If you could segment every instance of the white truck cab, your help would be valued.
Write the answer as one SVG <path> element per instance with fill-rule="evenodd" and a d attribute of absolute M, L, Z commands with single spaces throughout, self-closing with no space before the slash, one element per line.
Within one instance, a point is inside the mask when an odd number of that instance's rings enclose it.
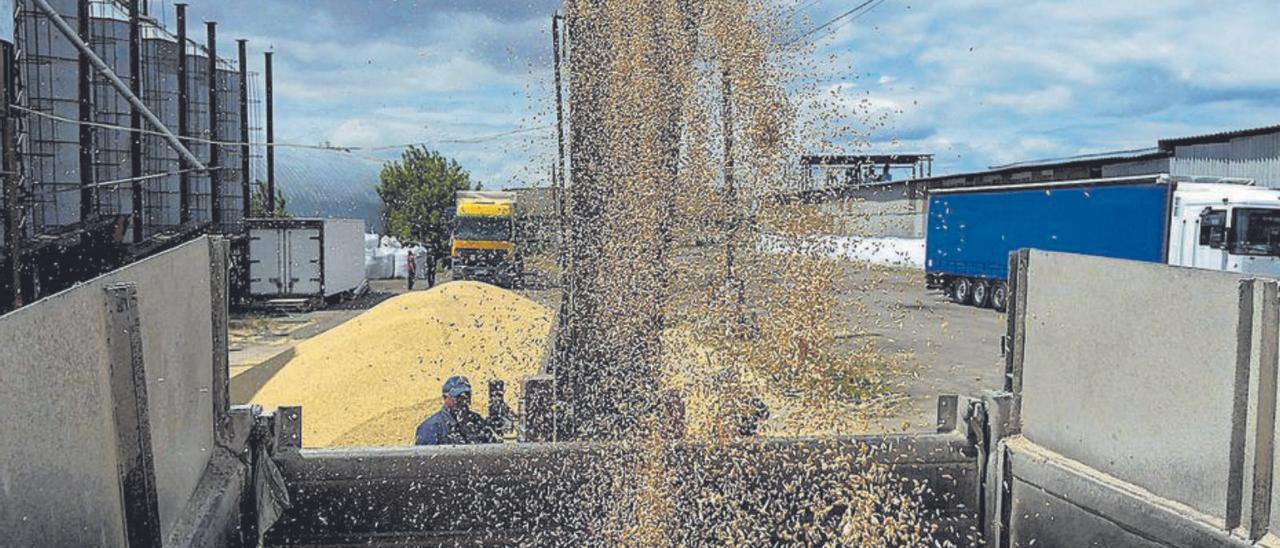
<path fill-rule="evenodd" d="M 1226 183 L 1178 182 L 1173 196 L 1168 255 L 1169 264 L 1175 265 L 1280 277 L 1280 191 L 1244 183 Z"/>

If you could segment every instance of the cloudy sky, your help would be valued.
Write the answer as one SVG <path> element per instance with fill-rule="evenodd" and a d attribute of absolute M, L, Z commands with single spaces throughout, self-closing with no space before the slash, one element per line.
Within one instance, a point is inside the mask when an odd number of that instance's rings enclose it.
<path fill-rule="evenodd" d="M 927 0 L 878 0 L 870 11 L 846 18 L 817 33 L 811 83 L 863 125 L 864 135 L 837 135 L 834 147 L 848 151 L 932 152 L 938 154 L 935 173 L 977 169 L 1013 161 L 1153 146 L 1156 139 L 1280 123 L 1280 32 L 1280 4 L 1273 0 Z M 192 20 L 219 20 L 221 39 L 249 38 L 256 70 L 263 48 L 276 50 L 277 140 L 367 147 L 424 142 L 453 156 L 490 188 L 543 180 L 551 147 L 550 117 L 550 17 L 559 0 L 190 0 Z M 859 0 L 786 0 L 801 8 L 794 25 L 800 35 L 863 3 Z M 152 0 L 152 11 L 161 10 L 172 26 L 172 0 Z M 491 138 L 515 130 L 531 130 L 517 135 Z"/>

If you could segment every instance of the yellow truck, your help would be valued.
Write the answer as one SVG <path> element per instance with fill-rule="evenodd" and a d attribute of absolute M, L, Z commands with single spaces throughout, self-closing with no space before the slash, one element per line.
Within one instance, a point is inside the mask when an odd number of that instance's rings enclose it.
<path fill-rule="evenodd" d="M 456 208 L 450 257 L 453 279 L 483 281 L 498 286 L 510 288 L 518 285 L 522 268 L 520 254 L 515 242 L 515 217 L 516 195 L 510 192 L 492 191 L 458 191 L 456 197 Z"/>

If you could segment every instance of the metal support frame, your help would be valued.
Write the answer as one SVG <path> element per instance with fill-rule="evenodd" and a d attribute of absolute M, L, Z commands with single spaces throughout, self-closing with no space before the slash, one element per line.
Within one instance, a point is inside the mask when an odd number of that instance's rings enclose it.
<path fill-rule="evenodd" d="M 80 199 L 80 218 L 82 222 L 95 217 L 98 211 L 98 191 L 94 183 L 93 157 L 95 128 L 89 124 L 93 122 L 92 73 L 93 69 L 87 57 L 82 51 L 79 56 L 78 77 L 79 120 L 81 124 L 79 128 L 79 166 L 81 186 Z M 77 0 L 77 24 L 80 37 L 86 44 L 91 42 L 90 6 L 88 0 Z"/>
<path fill-rule="evenodd" d="M 93 66 L 123 96 L 154 129 L 164 137 L 167 143 L 190 163 L 192 168 L 202 171 L 207 169 L 177 137 L 172 133 L 125 83 L 93 52 L 91 47 L 79 38 L 75 29 L 70 26 L 46 0 L 31 0 L 46 16 L 58 31 L 66 37 L 82 53 L 86 55 Z"/>
<path fill-rule="evenodd" d="M 218 97 L 218 61 L 216 45 L 216 22 L 206 22 L 209 72 L 208 87 L 210 141 L 220 141 Z M 221 158 L 219 145 L 209 144 L 209 166 L 214 169 L 209 173 L 210 179 L 210 203 L 211 221 L 215 228 L 220 228 L 223 222 L 222 185 L 222 177 L 219 169 Z"/>
<path fill-rule="evenodd" d="M 136 285 L 125 283 L 106 288 L 106 322 L 107 342 L 110 358 L 110 382 L 116 431 L 120 481 L 128 546 L 161 546 L 161 532 L 149 417 L 148 401 Z"/>
<path fill-rule="evenodd" d="M 275 165 L 274 134 L 273 77 L 273 51 L 264 53 L 265 61 L 265 90 L 266 112 L 266 161 L 267 165 L 265 207 L 264 217 L 273 217 L 276 209 L 275 198 Z"/>
<path fill-rule="evenodd" d="M 178 94 L 177 113 L 178 135 L 183 138 L 187 137 L 190 131 L 189 122 L 189 79 L 187 47 L 186 3 L 175 4 L 178 48 L 177 49 L 177 80 Z M 191 189 L 190 170 L 191 166 L 185 156 L 180 156 L 179 195 L 180 210 L 179 215 L 179 223 L 186 226 L 191 220 Z"/>
<path fill-rule="evenodd" d="M 15 118 L 9 108 L 0 109 L 0 169 L 3 180 L 3 206 L 0 210 L 0 220 L 5 226 L 5 246 L 8 255 L 0 264 L 5 270 L 5 275 L 11 287 L 11 298 L 8 303 L 0 304 L 0 310 L 7 304 L 16 309 L 24 305 L 22 282 L 22 258 L 24 251 L 22 232 L 22 176 L 18 169 Z M 17 67 L 14 61 L 14 45 L 0 40 L 0 104 L 9 105 L 15 102 Z"/>
<path fill-rule="evenodd" d="M 239 70 L 239 104 L 240 120 L 242 207 L 243 215 L 245 219 L 252 217 L 251 207 L 252 203 L 251 152 L 249 141 L 250 137 L 248 89 L 247 46 L 247 39 L 237 39 Z"/>
<path fill-rule="evenodd" d="M 302 432 L 302 422 L 303 408 L 299 406 L 280 406 L 275 413 L 276 436 L 274 445 L 279 453 L 295 452 L 303 447 Z"/>
<path fill-rule="evenodd" d="M 130 175 L 134 180 L 130 183 L 131 197 L 131 224 L 134 244 L 144 240 L 143 182 L 139 179 L 143 174 L 143 152 L 142 117 L 140 109 L 147 108 L 140 100 L 142 83 L 141 70 L 141 14 L 139 0 L 129 0 L 129 64 L 130 68 L 129 89 L 132 95 L 130 114 L 131 137 L 130 142 Z"/>

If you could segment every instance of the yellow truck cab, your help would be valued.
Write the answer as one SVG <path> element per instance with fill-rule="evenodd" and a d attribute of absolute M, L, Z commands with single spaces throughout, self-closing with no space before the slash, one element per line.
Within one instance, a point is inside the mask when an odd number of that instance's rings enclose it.
<path fill-rule="evenodd" d="M 457 191 L 456 210 L 450 257 L 454 279 L 482 281 L 504 287 L 514 287 L 519 280 L 520 258 L 515 243 L 514 210 L 517 196 L 510 192 L 486 191 Z"/>

